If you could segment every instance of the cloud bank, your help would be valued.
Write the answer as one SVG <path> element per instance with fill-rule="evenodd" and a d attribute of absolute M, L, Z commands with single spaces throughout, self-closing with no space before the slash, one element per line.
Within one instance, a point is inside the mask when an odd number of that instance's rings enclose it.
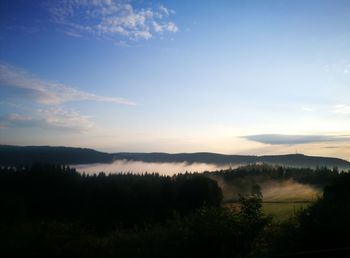
<path fill-rule="evenodd" d="M 346 135 L 345 136 L 323 135 L 295 135 L 273 134 L 258 134 L 256 135 L 250 135 L 240 137 L 243 138 L 253 141 L 259 142 L 261 143 L 275 145 L 286 144 L 290 145 L 295 144 L 305 144 L 309 143 L 328 142 L 346 141 L 350 140 L 350 136 Z"/>
<path fill-rule="evenodd" d="M 88 119 L 90 118 L 82 115 L 78 112 L 70 109 L 66 109 L 62 107 L 55 107 L 48 109 L 39 109 L 34 111 L 29 115 L 25 115 L 16 113 L 12 113 L 4 117 L 0 118 L 1 125 L 3 125 L 3 128 L 18 127 L 27 127 L 47 129 L 52 129 L 70 131 L 77 131 L 81 132 L 86 131 L 96 125 Z"/>
<path fill-rule="evenodd" d="M 334 113 L 347 115 L 350 114 L 350 105 L 339 104 L 339 105 L 334 106 Z"/>
<path fill-rule="evenodd" d="M 174 22 L 168 20 L 171 15 L 176 12 L 163 6 L 143 8 L 137 8 L 135 3 L 130 1 L 116 0 L 63 0 L 59 1 L 51 2 L 47 7 L 54 23 L 60 25 L 64 28 L 67 35 L 77 37 L 85 35 L 91 35 L 100 38 L 109 39 L 124 38 L 130 40 L 137 40 L 141 39 L 146 40 L 150 39 L 155 34 L 161 34 L 167 32 L 174 33 L 178 31 L 178 28 Z"/>
<path fill-rule="evenodd" d="M 118 97 L 111 97 L 101 96 L 70 87 L 63 84 L 39 79 L 25 71 L 4 63 L 0 63 L 0 87 L 10 87 L 22 90 L 22 94 L 27 98 L 30 98 L 39 103 L 49 105 L 56 105 L 66 102 L 86 100 L 104 102 L 111 102 L 116 104 L 129 105 L 135 105 L 135 103 L 126 99 Z"/>
<path fill-rule="evenodd" d="M 0 129 L 4 129 L 16 127 L 19 128 L 34 128 L 76 131 L 83 132 L 95 127 L 95 123 L 90 120 L 90 117 L 83 115 L 78 111 L 65 107 L 65 102 L 88 101 L 105 102 L 114 103 L 120 105 L 135 105 L 137 104 L 124 98 L 117 97 L 101 96 L 74 88 L 60 83 L 44 80 L 36 77 L 24 70 L 15 67 L 5 63 L 0 63 L 0 90 L 12 89 L 11 93 L 20 98 L 30 102 L 24 102 L 18 105 L 12 100 L 9 102 L 1 102 L 5 105 L 18 110 L 9 112 L 9 114 L 0 116 Z M 31 103 L 36 103 L 39 108 L 33 108 Z"/>

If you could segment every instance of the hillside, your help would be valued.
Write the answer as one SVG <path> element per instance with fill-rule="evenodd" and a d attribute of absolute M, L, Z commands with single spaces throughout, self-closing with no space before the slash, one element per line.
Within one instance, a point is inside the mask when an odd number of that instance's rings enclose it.
<path fill-rule="evenodd" d="M 95 151 L 97 150 L 82 148 L 61 147 L 41 146 L 20 146 L 0 145 L 0 165 L 17 165 L 26 164 L 41 163 L 72 164 L 80 164 L 101 163 L 105 163 L 112 162 L 113 159 L 111 154 Z"/>
<path fill-rule="evenodd" d="M 6 166 L 11 165 L 30 164 L 38 162 L 45 163 L 55 163 L 73 165 L 79 164 L 108 163 L 122 159 L 134 161 L 153 162 L 177 162 L 200 163 L 207 163 L 225 165 L 223 164 L 234 165 L 260 163 L 276 164 L 280 165 L 300 167 L 314 167 L 318 166 L 337 167 L 341 169 L 350 169 L 350 162 L 337 158 L 308 156 L 300 154 L 262 156 L 236 155 L 229 155 L 205 152 L 197 153 L 179 153 L 175 154 L 161 153 L 107 153 L 85 148 L 60 147 L 42 146 L 27 146 L 23 147 L 19 146 L 0 145 L 0 165 Z"/>

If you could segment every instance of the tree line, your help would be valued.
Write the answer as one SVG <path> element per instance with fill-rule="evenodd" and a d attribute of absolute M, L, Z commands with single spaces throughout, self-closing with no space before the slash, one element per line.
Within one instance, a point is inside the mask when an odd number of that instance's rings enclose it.
<path fill-rule="evenodd" d="M 154 174 L 137 175 L 133 174 L 109 174 L 101 173 L 93 175 L 80 174 L 74 169 L 67 166 L 57 165 L 47 165 L 37 164 L 32 166 L 5 168 L 0 169 L 0 198 L 4 210 L 0 214 L 3 220 L 48 219 L 64 219 L 77 220 L 100 229 L 104 227 L 140 225 L 146 222 L 156 222 L 163 221 L 173 213 L 186 214 L 202 206 L 219 207 L 223 197 L 220 189 L 216 181 L 197 174 L 185 174 L 171 177 Z"/>

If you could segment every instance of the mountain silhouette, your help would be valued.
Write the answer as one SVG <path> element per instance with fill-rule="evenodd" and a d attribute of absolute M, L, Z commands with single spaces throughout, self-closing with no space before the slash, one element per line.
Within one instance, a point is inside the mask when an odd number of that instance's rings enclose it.
<path fill-rule="evenodd" d="M 208 163 L 222 165 L 233 165 L 261 163 L 300 167 L 310 167 L 323 166 L 332 168 L 337 167 L 341 169 L 350 169 L 350 162 L 342 159 L 329 157 L 309 156 L 301 154 L 273 155 L 264 156 L 244 155 L 230 155 L 206 152 L 190 153 L 178 153 L 174 154 L 153 152 L 155 153 L 131 153 L 127 152 L 113 153 L 107 153 L 85 148 L 60 147 L 50 146 L 22 146 L 0 145 L 0 165 L 5 166 L 26 165 L 36 163 L 49 163 L 73 165 L 99 163 L 110 163 L 116 160 L 124 160 L 150 162 L 176 162 L 199 163 Z"/>

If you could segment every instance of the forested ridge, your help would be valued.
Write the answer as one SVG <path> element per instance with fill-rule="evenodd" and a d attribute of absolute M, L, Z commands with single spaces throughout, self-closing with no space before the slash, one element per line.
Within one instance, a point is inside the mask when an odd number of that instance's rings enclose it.
<path fill-rule="evenodd" d="M 110 163 L 117 160 L 139 161 L 148 162 L 157 162 L 161 163 L 168 162 L 205 163 L 221 165 L 238 165 L 262 163 L 287 166 L 316 168 L 317 166 L 330 168 L 337 167 L 341 169 L 350 169 L 350 163 L 343 159 L 327 157 L 309 156 L 301 154 L 276 155 L 266 156 L 242 155 L 230 155 L 206 152 L 190 153 L 128 153 L 124 152 L 114 153 L 108 153 L 86 148 L 58 147 L 52 146 L 24 146 L 0 145 L 0 165 L 7 166 L 30 165 L 37 163 L 49 163 L 70 165 L 77 164 L 106 163 Z"/>

